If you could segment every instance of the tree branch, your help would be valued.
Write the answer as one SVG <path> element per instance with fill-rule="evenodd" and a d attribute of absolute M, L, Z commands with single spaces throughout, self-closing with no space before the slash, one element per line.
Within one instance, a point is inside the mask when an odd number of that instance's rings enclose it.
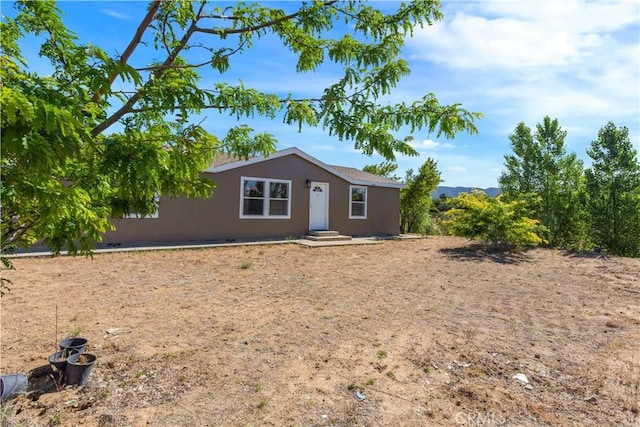
<path fill-rule="evenodd" d="M 322 98 L 290 99 L 281 99 L 278 101 L 282 104 L 287 104 L 293 102 L 303 102 L 320 103 L 329 101 L 334 102 L 338 101 L 349 100 L 348 96 L 347 98 L 337 99 L 339 98 L 327 99 Z M 164 107 L 144 107 L 142 108 L 133 108 L 128 111 L 131 113 L 138 113 L 156 111 L 167 109 Z M 198 107 L 203 110 L 208 109 L 214 109 L 223 110 L 228 109 L 233 107 L 225 105 L 207 105 L 207 106 Z M 184 108 L 188 107 L 180 105 L 176 105 L 170 108 L 178 110 Z"/>
<path fill-rule="evenodd" d="M 8 248 L 12 247 L 16 241 L 34 226 L 35 226 L 39 218 L 37 217 L 29 222 L 9 227 L 2 235 L 1 253 L 3 252 Z M 19 219 L 17 215 L 11 215 L 10 223 L 17 223 Z"/>
<path fill-rule="evenodd" d="M 131 55 L 139 44 L 144 33 L 153 20 L 163 0 L 153 0 L 151 5 L 146 15 L 138 27 L 132 39 L 119 60 L 120 63 L 126 63 Z M 117 77 L 118 73 L 114 71 L 109 77 L 107 86 L 111 86 Z M 97 103 L 103 94 L 102 89 L 92 96 L 92 102 Z"/>
<path fill-rule="evenodd" d="M 168 65 L 153 66 L 140 68 L 135 69 L 137 71 L 155 71 L 163 69 L 182 69 L 199 68 L 212 63 L 214 59 L 197 64 L 175 65 L 172 64 Z M 237 48 L 226 54 L 221 57 L 229 57 L 239 52 L 246 44 L 246 42 L 242 42 Z M 191 48 L 199 47 L 208 50 L 210 53 L 213 49 L 200 45 L 195 45 L 188 47 Z"/>
<path fill-rule="evenodd" d="M 116 112 L 97 126 L 91 131 L 91 135 L 94 137 L 98 135 L 115 123 L 126 114 L 130 112 L 133 106 L 144 94 L 145 87 L 143 86 Z M 196 24 L 204 7 L 203 3 L 199 11 L 188 30 L 185 33 L 176 47 L 167 58 L 155 75 L 155 79 L 161 77 L 168 68 L 174 63 L 180 52 L 184 49 L 191 37 L 194 33 L 196 28 Z M 150 80 L 146 83 L 149 84 Z"/>
<path fill-rule="evenodd" d="M 253 26 L 244 28 L 232 29 L 228 29 L 220 30 L 197 27 L 195 31 L 210 34 L 220 35 L 239 34 L 255 31 L 272 26 L 299 16 L 300 11 L 289 15 L 286 15 L 277 19 Z M 323 6 L 330 6 L 338 1 L 336 0 L 330 1 L 325 1 Z M 237 18 L 228 18 L 231 19 L 239 19 Z"/>

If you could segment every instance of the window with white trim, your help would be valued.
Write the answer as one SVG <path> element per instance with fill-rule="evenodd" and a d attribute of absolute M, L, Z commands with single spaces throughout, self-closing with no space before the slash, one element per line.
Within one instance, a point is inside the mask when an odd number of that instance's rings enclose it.
<path fill-rule="evenodd" d="M 349 219 L 367 219 L 367 187 L 363 186 L 350 186 L 350 210 Z"/>
<path fill-rule="evenodd" d="M 291 202 L 291 181 L 287 180 L 270 179 L 247 177 L 241 177 L 241 184 L 240 211 L 240 218 L 262 218 L 285 219 L 290 218 Z"/>

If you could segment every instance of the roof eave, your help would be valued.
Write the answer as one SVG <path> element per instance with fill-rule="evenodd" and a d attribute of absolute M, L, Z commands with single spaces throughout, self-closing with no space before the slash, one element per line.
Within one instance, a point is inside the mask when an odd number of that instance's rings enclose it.
<path fill-rule="evenodd" d="M 376 187 L 395 188 L 402 189 L 406 188 L 406 184 L 400 183 L 389 183 L 373 181 L 359 180 L 351 179 L 347 180 L 353 185 L 361 185 L 365 186 Z"/>

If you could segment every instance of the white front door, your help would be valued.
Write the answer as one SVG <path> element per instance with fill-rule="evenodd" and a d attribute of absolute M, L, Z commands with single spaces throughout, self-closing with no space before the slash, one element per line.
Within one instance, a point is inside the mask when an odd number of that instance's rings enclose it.
<path fill-rule="evenodd" d="M 329 185 L 328 183 L 315 182 L 311 182 L 309 210 L 309 227 L 310 231 L 321 231 L 328 230 L 329 222 L 328 220 L 329 216 L 329 201 L 328 197 Z"/>

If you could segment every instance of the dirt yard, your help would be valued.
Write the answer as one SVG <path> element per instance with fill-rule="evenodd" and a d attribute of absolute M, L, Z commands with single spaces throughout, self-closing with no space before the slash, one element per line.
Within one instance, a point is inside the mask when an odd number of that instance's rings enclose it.
<path fill-rule="evenodd" d="M 113 426 L 476 426 L 638 426 L 640 421 L 640 260 L 543 250 L 504 256 L 487 252 L 461 238 L 435 237 L 415 240 L 387 241 L 375 245 L 311 248 L 290 244 L 165 251 L 98 254 L 92 258 L 16 258 L 16 270 L 4 274 L 14 282 L 11 291 L 2 298 L 1 374 L 26 373 L 44 365 L 60 339 L 75 334 L 86 338 L 98 361 L 86 386 L 56 389 L 47 377 L 32 377 L 29 396 L 19 396 L 2 409 L 6 425 Z M 513 378 L 518 372 L 527 376 L 528 385 Z"/>

